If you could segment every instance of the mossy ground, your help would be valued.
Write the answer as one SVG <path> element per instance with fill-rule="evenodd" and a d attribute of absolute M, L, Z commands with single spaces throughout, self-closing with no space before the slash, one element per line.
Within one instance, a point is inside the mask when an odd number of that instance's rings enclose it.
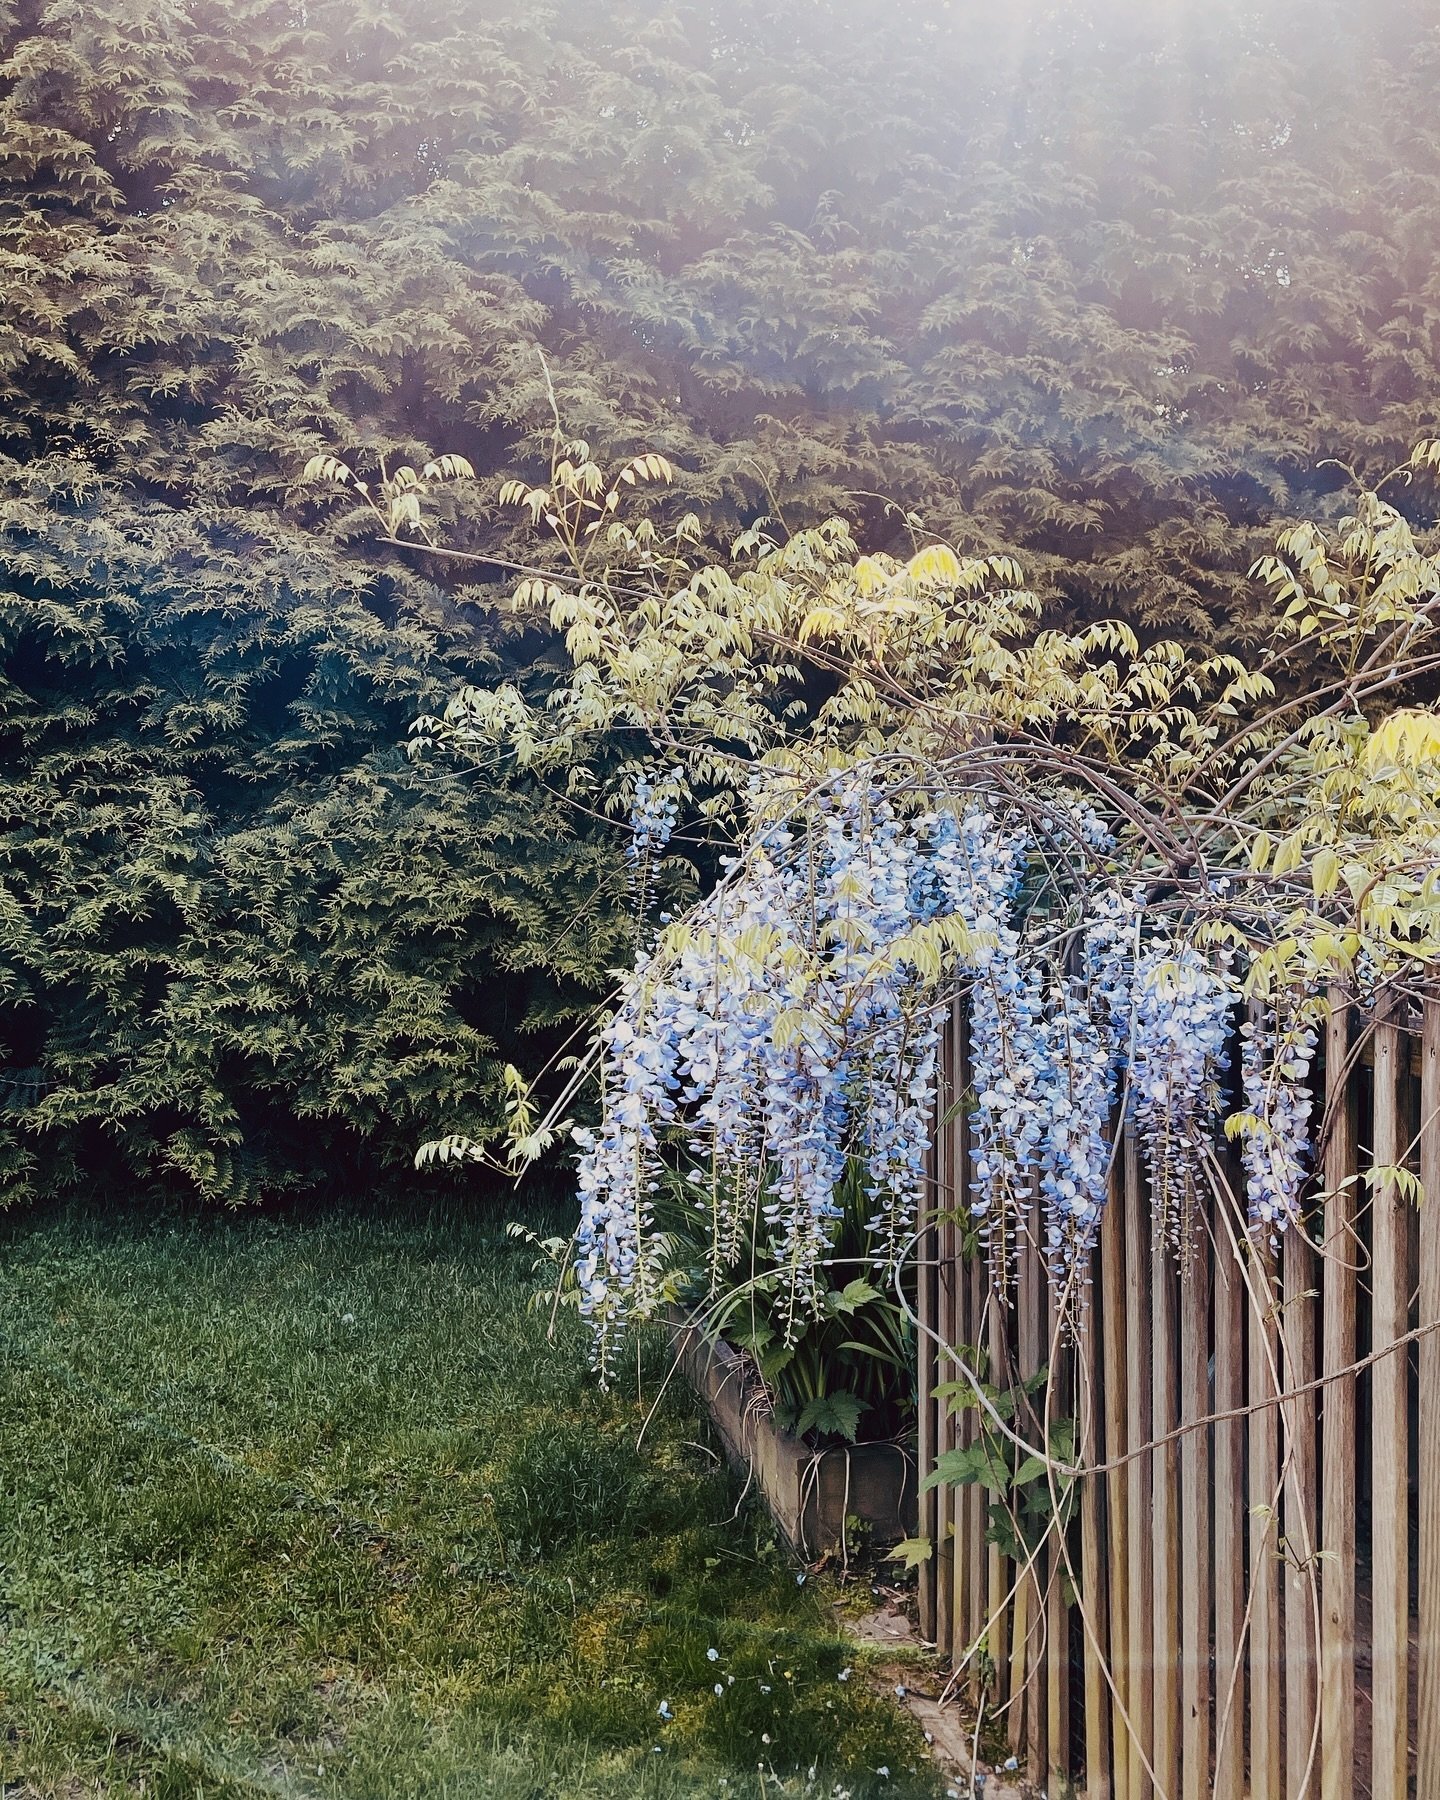
<path fill-rule="evenodd" d="M 548 1343 L 528 1251 L 505 1240 L 503 1201 L 477 1211 L 206 1217 L 80 1211 L 11 1217 L 0 1226 L 0 1772 L 9 1795 L 142 1794 L 164 1800 L 236 1800 L 256 1794 L 363 1800 L 796 1794 L 929 1795 L 937 1790 L 914 1725 L 866 1685 L 819 1582 L 800 1583 L 762 1513 L 738 1499 L 684 1393 L 652 1352 L 625 1393 L 600 1394 L 569 1319 Z"/>

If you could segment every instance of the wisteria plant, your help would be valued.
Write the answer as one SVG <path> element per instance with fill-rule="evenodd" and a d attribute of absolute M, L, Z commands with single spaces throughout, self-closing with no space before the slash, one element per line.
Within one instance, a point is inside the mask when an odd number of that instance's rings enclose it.
<path fill-rule="evenodd" d="M 1022 1233 L 1040 1242 L 1058 1286 L 1079 1295 L 1108 1189 L 1117 1117 L 1133 1121 L 1165 1231 L 1187 1243 L 1221 1124 L 1239 1141 L 1253 1232 L 1275 1236 L 1298 1217 L 1310 1149 L 1306 1077 L 1328 996 L 1405 985 L 1440 951 L 1440 718 L 1425 706 L 1440 659 L 1440 563 L 1379 489 L 1361 489 L 1336 530 L 1295 526 L 1254 570 L 1275 622 L 1254 661 L 1140 639 L 1124 622 L 1050 630 L 1011 558 L 964 556 L 905 518 L 909 555 L 863 554 L 843 521 L 775 536 L 757 525 L 720 558 L 703 553 L 694 521 L 627 517 L 639 481 L 669 477 L 652 459 L 609 474 L 558 434 L 549 487 L 508 494 L 552 532 L 515 598 L 564 634 L 573 672 L 545 692 L 468 688 L 418 738 L 522 758 L 542 778 L 574 782 L 601 739 L 632 747 L 610 802 L 628 812 L 642 924 L 612 1012 L 542 1120 L 528 1115 L 522 1155 L 564 1129 L 582 1083 L 599 1076 L 599 1122 L 573 1131 L 580 1148 L 577 1277 L 603 1372 L 627 1321 L 654 1315 L 672 1293 L 655 1196 L 680 1179 L 707 1231 L 716 1291 L 757 1221 L 784 1284 L 786 1333 L 797 1337 L 820 1303 L 845 1169 L 864 1168 L 871 1264 L 892 1277 L 912 1245 L 935 1109 L 940 1034 L 957 991 L 967 995 L 969 1096 L 976 1150 L 967 1191 L 946 1201 L 976 1232 L 1003 1293 Z M 704 898 L 679 917 L 647 916 L 648 870 L 667 854 L 712 875 Z M 1389 482 L 1440 464 L 1428 442 Z M 430 1155 L 480 1154 L 449 1139 Z M 1242 1024 L 1240 1069 L 1226 1061 Z"/>

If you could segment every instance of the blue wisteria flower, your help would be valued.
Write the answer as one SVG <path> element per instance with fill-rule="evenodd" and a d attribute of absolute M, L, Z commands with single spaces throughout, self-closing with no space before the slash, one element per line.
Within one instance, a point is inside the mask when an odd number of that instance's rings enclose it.
<path fill-rule="evenodd" d="M 639 960 L 603 1037 L 602 1122 L 580 1132 L 578 1278 L 602 1370 L 626 1320 L 651 1314 L 665 1292 L 663 1243 L 654 1228 L 655 1197 L 677 1167 L 685 1169 L 694 1204 L 710 1214 L 712 1278 L 718 1282 L 758 1218 L 785 1277 L 791 1329 L 815 1306 L 839 1211 L 835 1192 L 852 1158 L 862 1167 L 874 1263 L 895 1269 L 913 1236 L 934 1126 L 941 1026 L 956 990 L 966 992 L 973 1145 L 967 1203 L 986 1244 L 996 1287 L 1007 1289 L 1022 1232 L 1041 1245 L 1056 1284 L 1081 1288 L 1108 1193 L 1117 1105 L 1124 1090 L 1164 1230 L 1186 1243 L 1203 1153 L 1219 1121 L 1228 1036 L 1241 989 L 1229 955 L 1188 941 L 1173 919 L 1148 915 L 1144 891 L 1123 873 L 1109 829 L 1086 803 L 1053 796 L 1041 820 L 978 792 L 928 807 L 906 804 L 863 766 L 783 805 L 758 775 L 750 795 L 756 823 L 712 894 Z M 1296 1009 L 1271 1011 L 1246 1037 L 1242 1071 L 1249 1112 L 1241 1122 L 1251 1214 L 1258 1230 L 1277 1230 L 1296 1216 L 1308 1149 L 1308 1076 L 1315 1035 Z M 637 788 L 636 841 L 648 853 L 667 840 L 674 813 L 643 781 Z M 1056 883 L 1056 865 L 1084 872 L 1083 903 Z"/>
<path fill-rule="evenodd" d="M 1308 1172 L 1312 1101 L 1308 1080 L 1318 1036 L 1298 995 L 1282 994 L 1265 1003 L 1256 1019 L 1247 1020 L 1242 1029 L 1241 1072 L 1246 1108 L 1240 1133 L 1251 1229 L 1276 1243 L 1279 1232 L 1300 1221 L 1300 1197 Z"/>

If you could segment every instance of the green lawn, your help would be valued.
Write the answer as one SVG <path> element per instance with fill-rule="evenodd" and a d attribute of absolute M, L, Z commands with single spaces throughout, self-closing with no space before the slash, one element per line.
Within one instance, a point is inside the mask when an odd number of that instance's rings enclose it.
<path fill-rule="evenodd" d="M 824 1583 L 801 1583 L 755 1507 L 742 1507 L 678 1384 L 671 1384 L 637 1448 L 663 1365 L 655 1347 L 638 1394 L 600 1395 L 571 1323 L 548 1345 L 527 1250 L 504 1240 L 505 1200 L 433 1217 L 323 1214 L 243 1217 L 15 1216 L 0 1222 L 0 1785 L 7 1796 L 120 1794 L 236 1800 L 243 1796 L 609 1796 L 935 1794 L 914 1726 L 865 1682 L 861 1656 L 841 1637 Z"/>

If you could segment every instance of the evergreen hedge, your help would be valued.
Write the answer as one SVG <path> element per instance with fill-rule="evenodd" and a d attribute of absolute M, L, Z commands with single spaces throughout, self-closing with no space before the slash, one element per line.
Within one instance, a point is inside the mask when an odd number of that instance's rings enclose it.
<path fill-rule="evenodd" d="M 493 507 L 497 481 L 531 471 L 549 413 L 536 344 L 547 349 L 567 430 L 615 452 L 659 450 L 686 472 L 684 498 L 717 539 L 763 510 L 796 525 L 845 510 L 874 548 L 894 537 L 893 498 L 969 548 L 1014 548 L 1063 612 L 1111 612 L 1242 642 L 1253 622 L 1243 569 L 1274 515 L 1324 511 L 1337 454 L 1388 467 L 1435 423 L 1440 155 L 1433 118 L 1440 24 L 1401 4 L 1222 0 L 1186 13 L 1128 5 L 821 0 L 536 5 L 504 12 L 472 0 L 0 0 L 0 1151 L 9 1198 L 89 1179 L 176 1180 L 224 1202 L 330 1177 L 385 1179 L 436 1129 L 492 1130 L 500 1062 L 575 1017 L 625 955 L 624 871 L 610 834 L 515 772 L 410 762 L 407 724 L 462 680 L 545 656 L 494 611 L 504 573 L 380 545 L 362 513 L 296 486 L 298 470 L 322 449 L 370 467 L 458 451 L 480 474 L 444 501 L 448 544 L 526 561 L 535 546 Z"/>

